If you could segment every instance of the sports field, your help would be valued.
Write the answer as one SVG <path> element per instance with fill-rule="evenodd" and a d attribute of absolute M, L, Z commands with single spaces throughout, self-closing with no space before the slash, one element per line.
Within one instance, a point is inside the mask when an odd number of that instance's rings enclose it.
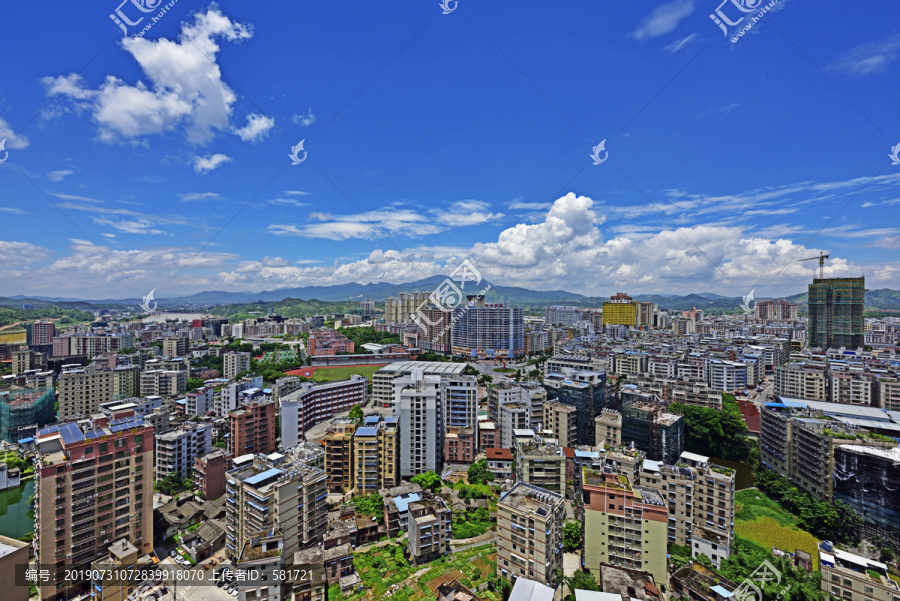
<path fill-rule="evenodd" d="M 307 377 L 319 382 L 328 382 L 346 379 L 355 374 L 366 376 L 370 381 L 373 374 L 386 364 L 379 364 L 377 365 L 363 365 L 332 367 L 307 367 L 285 372 L 289 375 L 293 375 Z"/>

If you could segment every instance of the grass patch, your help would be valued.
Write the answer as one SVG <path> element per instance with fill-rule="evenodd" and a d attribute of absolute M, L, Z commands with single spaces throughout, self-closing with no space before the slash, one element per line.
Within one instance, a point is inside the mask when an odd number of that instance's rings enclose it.
<path fill-rule="evenodd" d="M 379 365 L 361 365 L 357 366 L 335 367 L 332 368 L 317 367 L 313 375 L 313 380 L 317 382 L 330 382 L 340 380 L 349 379 L 351 375 L 362 375 L 371 380 L 373 374 L 384 366 Z"/>
<path fill-rule="evenodd" d="M 474 588 L 487 581 L 489 576 L 496 571 L 496 551 L 493 543 L 487 543 L 478 547 L 446 556 L 428 564 L 428 570 L 418 578 L 407 582 L 404 588 L 392 597 L 390 601 L 397 601 L 398 597 L 407 601 L 430 601 L 434 599 L 434 593 L 428 582 L 436 586 L 436 580 L 448 575 L 463 576 L 462 583 L 470 588 Z M 364 592 L 339 601 L 355 601 L 366 593 L 375 598 L 382 597 L 389 587 L 404 580 L 423 568 L 423 566 L 410 566 L 402 562 L 398 563 L 394 554 L 395 546 L 389 546 L 354 555 L 354 563 L 364 585 Z"/>
<path fill-rule="evenodd" d="M 818 571 L 818 541 L 813 535 L 798 528 L 796 519 L 784 510 L 774 501 L 756 489 L 747 489 L 736 493 L 737 510 L 735 514 L 735 534 L 751 541 L 768 550 L 775 547 L 791 553 L 798 548 L 810 554 Z"/>
<path fill-rule="evenodd" d="M 492 371 L 496 373 L 505 373 L 503 374 L 511 373 L 515 373 L 516 371 L 515 369 L 498 367 L 499 368 L 493 368 Z"/>

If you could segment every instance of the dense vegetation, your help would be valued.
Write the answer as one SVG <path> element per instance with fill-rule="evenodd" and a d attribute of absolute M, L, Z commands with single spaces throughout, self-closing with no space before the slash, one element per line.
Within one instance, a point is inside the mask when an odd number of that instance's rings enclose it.
<path fill-rule="evenodd" d="M 184 479 L 176 472 L 171 472 L 161 480 L 157 480 L 154 489 L 163 494 L 171 496 L 184 490 L 190 490 L 193 486 L 193 481 L 190 479 Z"/>
<path fill-rule="evenodd" d="M 490 517 L 490 511 L 486 508 L 482 507 L 477 509 L 454 514 L 452 525 L 452 537 L 455 539 L 466 539 L 478 536 L 487 532 L 490 527 L 494 525 Z"/>
<path fill-rule="evenodd" d="M 373 327 L 350 327 L 341 329 L 340 333 L 349 339 L 353 341 L 356 347 L 355 352 L 359 353 L 366 352 L 361 348 L 361 345 L 370 343 L 383 344 L 400 343 L 400 338 L 387 332 L 379 332 Z"/>
<path fill-rule="evenodd" d="M 707 456 L 740 461 L 748 460 L 755 443 L 746 435 L 748 430 L 741 416 L 735 397 L 726 393 L 722 393 L 722 410 L 710 408 L 691 406 L 675 403 L 671 405 L 670 411 L 683 416 L 685 427 L 685 450 Z"/>
<path fill-rule="evenodd" d="M 850 506 L 840 500 L 830 503 L 817 501 L 808 494 L 802 493 L 787 480 L 772 470 L 758 470 L 756 477 L 757 488 L 777 502 L 787 511 L 797 517 L 799 527 L 822 539 L 838 542 L 857 542 L 862 519 Z"/>
<path fill-rule="evenodd" d="M 232 323 L 245 319 L 256 317 L 262 317 L 267 314 L 270 308 L 276 314 L 286 318 L 302 318 L 317 315 L 344 314 L 358 311 L 360 303 L 351 301 L 327 302 L 314 299 L 306 300 L 291 298 L 286 298 L 280 301 L 232 304 L 221 305 L 210 309 L 212 313 L 228 317 Z"/>
<path fill-rule="evenodd" d="M 77 308 L 65 308 L 60 306 L 47 304 L 43 306 L 37 306 L 33 309 L 21 309 L 23 301 L 18 301 L 17 307 L 7 306 L 0 306 L 0 326 L 5 326 L 21 322 L 52 319 L 56 320 L 56 325 L 61 326 L 78 323 L 93 322 L 94 318 L 93 314 Z M 28 303 L 27 299 L 24 303 Z"/>
<path fill-rule="evenodd" d="M 583 539 L 581 523 L 577 521 L 567 521 L 564 526 L 563 533 L 563 540 L 564 550 L 567 552 L 576 552 L 581 546 Z"/>
<path fill-rule="evenodd" d="M 803 568 L 795 565 L 790 556 L 776 558 L 769 550 L 737 536 L 729 558 L 723 561 L 718 571 L 721 575 L 738 584 L 748 577 L 766 560 L 781 573 L 780 582 L 772 581 L 765 584 L 762 588 L 764 601 L 772 601 L 782 594 L 781 601 L 820 601 L 825 595 L 820 591 L 821 573 L 817 571 L 808 572 Z"/>
<path fill-rule="evenodd" d="M 378 494 L 370 494 L 370 495 L 354 497 L 351 501 L 358 513 L 373 516 L 380 525 L 384 520 L 384 506 L 383 497 Z"/>
<path fill-rule="evenodd" d="M 412 482 L 418 484 L 425 490 L 430 490 L 433 492 L 439 492 L 442 486 L 441 476 L 432 471 L 428 471 L 414 476 L 409 480 Z"/>
<path fill-rule="evenodd" d="M 487 469 L 487 463 L 486 459 L 480 459 L 470 465 L 467 471 L 467 479 L 470 484 L 486 484 L 494 480 L 494 474 Z"/>

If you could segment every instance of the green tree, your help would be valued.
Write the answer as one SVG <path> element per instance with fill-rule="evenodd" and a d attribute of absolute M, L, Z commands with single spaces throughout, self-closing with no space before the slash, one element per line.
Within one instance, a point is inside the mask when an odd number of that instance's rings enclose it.
<path fill-rule="evenodd" d="M 412 477 L 409 481 L 420 485 L 423 489 L 430 490 L 433 492 L 439 492 L 442 486 L 442 482 L 439 475 L 432 471 L 428 471 Z"/>
<path fill-rule="evenodd" d="M 189 378 L 186 382 L 186 391 L 191 392 L 198 389 L 203 387 L 205 384 L 204 380 L 197 378 Z"/>
<path fill-rule="evenodd" d="M 582 543 L 583 537 L 581 524 L 576 521 L 567 521 L 564 526 L 563 533 L 563 538 L 564 550 L 567 552 L 573 552 L 578 550 Z"/>
<path fill-rule="evenodd" d="M 357 422 L 362 420 L 364 416 L 362 408 L 360 405 L 354 405 L 349 412 L 348 417 L 357 421 Z"/>
<path fill-rule="evenodd" d="M 480 459 L 469 466 L 467 471 L 468 481 L 471 484 L 486 484 L 494 480 L 494 474 L 487 469 L 487 463 L 486 459 Z"/>

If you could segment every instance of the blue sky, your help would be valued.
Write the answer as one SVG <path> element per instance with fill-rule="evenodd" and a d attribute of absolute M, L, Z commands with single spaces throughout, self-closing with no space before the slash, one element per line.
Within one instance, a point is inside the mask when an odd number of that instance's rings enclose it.
<path fill-rule="evenodd" d="M 889 156 L 900 140 L 898 7 L 888 0 L 867 2 L 848 11 L 845 3 L 784 0 L 744 13 L 730 2 L 719 10 L 732 21 L 747 16 L 725 36 L 709 16 L 721 6 L 715 1 L 547 3 L 461 0 L 445 15 L 438 2 L 344 3 L 173 3 L 141 38 L 133 37 L 168 5 L 130 0 L 125 5 L 5 3 L 0 10 L 8 53 L 0 65 L 0 135 L 9 157 L 0 165 L 0 293 L 99 298 L 140 296 L 155 287 L 157 298 L 206 290 L 257 290 L 316 284 L 412 280 L 450 271 L 466 256 L 493 283 L 591 294 L 710 291 L 737 296 L 755 288 L 757 298 L 802 292 L 817 265 L 795 260 L 830 251 L 825 273 L 833 276 L 866 275 L 868 288 L 900 287 L 900 169 Z M 108 15 L 117 11 L 135 23 L 125 36 Z M 588 156 L 602 139 L 609 154 L 599 166 Z M 303 139 L 306 160 L 294 166 L 288 154 Z M 760 17 L 742 37 L 731 40 L 755 15 Z"/>

